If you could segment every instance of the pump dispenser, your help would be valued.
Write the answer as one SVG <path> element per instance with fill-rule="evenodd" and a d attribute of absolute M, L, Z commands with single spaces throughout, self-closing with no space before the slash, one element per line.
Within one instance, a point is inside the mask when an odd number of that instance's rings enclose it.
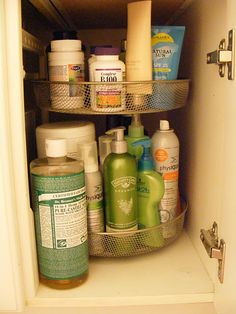
<path fill-rule="evenodd" d="M 112 141 L 111 145 L 111 149 L 112 153 L 118 154 L 122 154 L 127 152 L 128 151 L 128 147 L 127 142 L 124 138 L 124 132 L 125 128 L 123 127 L 117 127 L 119 128 L 114 128 L 106 132 L 106 134 L 114 134 L 115 138 Z"/>
<path fill-rule="evenodd" d="M 128 151 L 131 155 L 135 156 L 136 160 L 138 160 L 141 158 L 143 151 L 143 150 L 142 146 L 134 146 L 133 143 L 134 143 L 141 140 L 148 140 L 149 138 L 148 136 L 144 135 L 144 127 L 141 123 L 141 119 L 140 114 L 134 114 L 133 116 L 132 114 L 132 119 L 131 123 L 128 128 L 128 136 L 125 137 L 126 141 L 127 139 L 128 147 Z"/>
<path fill-rule="evenodd" d="M 150 139 L 146 140 L 141 140 L 132 144 L 135 146 L 143 146 L 143 153 L 141 158 L 138 162 L 138 183 L 137 187 L 138 195 L 138 225 L 139 229 L 150 228 L 161 224 L 160 215 L 158 210 L 159 204 L 164 194 L 164 182 L 162 176 L 154 170 L 154 166 L 153 159 L 151 155 L 151 143 Z M 146 244 L 152 246 L 159 247 L 163 245 L 163 238 L 161 234 L 160 230 L 154 229 L 151 238 L 145 239 Z"/>
<path fill-rule="evenodd" d="M 105 158 L 103 171 L 104 173 L 105 200 L 106 216 L 106 231 L 109 232 L 137 230 L 137 171 L 135 157 L 131 156 L 127 151 L 128 146 L 124 138 L 124 127 L 120 127 L 109 130 L 105 133 L 110 134 L 114 134 L 114 138 L 111 145 L 111 153 Z"/>

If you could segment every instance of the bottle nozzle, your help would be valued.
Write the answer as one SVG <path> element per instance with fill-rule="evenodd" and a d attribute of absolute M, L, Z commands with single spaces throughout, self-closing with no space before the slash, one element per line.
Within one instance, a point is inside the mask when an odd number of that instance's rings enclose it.
<path fill-rule="evenodd" d="M 112 152 L 120 154 L 123 153 L 127 152 L 127 143 L 124 139 L 124 133 L 125 127 L 121 126 L 121 127 L 114 128 L 107 131 L 106 134 L 113 134 L 115 135 L 115 139 L 112 140 L 112 142 L 111 146 Z"/>
<path fill-rule="evenodd" d="M 142 124 L 141 123 L 141 119 L 140 114 L 136 114 L 132 115 L 132 120 L 131 124 L 128 129 L 128 135 L 131 137 L 137 137 L 135 138 L 143 137 L 144 135 L 144 128 Z"/>
<path fill-rule="evenodd" d="M 165 131 L 169 130 L 169 124 L 168 120 L 160 120 L 160 129 L 161 131 Z"/>

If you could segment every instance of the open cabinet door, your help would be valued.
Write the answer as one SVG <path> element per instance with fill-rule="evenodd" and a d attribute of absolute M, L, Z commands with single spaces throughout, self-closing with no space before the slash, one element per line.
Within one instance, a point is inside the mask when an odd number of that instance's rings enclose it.
<path fill-rule="evenodd" d="M 232 81 L 223 80 L 226 85 L 225 101 L 221 104 L 224 108 L 225 127 L 224 134 L 225 134 L 223 147 L 224 155 L 222 164 L 219 164 L 219 171 L 222 172 L 223 185 L 220 222 L 220 237 L 224 239 L 226 243 L 226 256 L 224 284 L 216 283 L 216 293 L 215 300 L 217 312 L 220 314 L 232 314 L 236 313 L 235 281 L 236 279 L 236 250 L 235 233 L 236 211 L 236 197 L 235 193 L 236 181 L 236 139 L 235 141 L 236 127 L 236 78 Z M 227 31 L 231 29 L 236 29 L 236 0 L 227 0 Z"/>
<path fill-rule="evenodd" d="M 212 64 L 207 64 L 207 53 L 217 50 L 222 39 L 226 38 L 226 47 L 228 43 L 228 31 L 236 28 L 236 0 L 195 0 L 179 20 L 177 24 L 186 25 L 187 35 L 183 58 L 183 72 L 186 77 L 190 77 L 192 81 L 192 86 L 190 98 L 181 118 L 182 124 L 180 126 L 182 142 L 182 155 L 185 162 L 183 166 L 184 176 L 183 189 L 188 197 L 190 206 L 190 213 L 188 221 L 188 232 L 207 270 L 215 284 L 215 306 L 218 314 L 236 314 L 235 282 L 236 278 L 236 251 L 235 238 L 236 204 L 235 190 L 236 182 L 236 143 L 235 139 L 236 129 L 236 79 L 228 80 L 227 66 L 225 76 L 220 78 L 218 65 Z M 224 283 L 220 283 L 217 276 L 218 268 L 218 261 L 209 257 L 200 239 L 200 229 L 210 229 L 214 221 L 218 223 L 219 239 L 224 239 L 226 243 L 226 257 Z"/>

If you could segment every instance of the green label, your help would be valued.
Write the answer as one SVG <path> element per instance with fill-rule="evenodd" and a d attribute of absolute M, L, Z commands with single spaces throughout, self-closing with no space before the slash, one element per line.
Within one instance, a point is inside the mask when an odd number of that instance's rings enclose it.
<path fill-rule="evenodd" d="M 84 172 L 75 174 L 62 176 L 43 176 L 31 174 L 36 234 L 38 258 L 40 273 L 46 277 L 52 279 L 67 279 L 79 276 L 86 272 L 88 268 L 88 252 L 87 229 L 86 198 L 84 182 Z"/>
<path fill-rule="evenodd" d="M 109 227 L 117 229 L 127 229 L 135 227 L 137 224 L 137 213 L 136 211 L 137 203 L 136 185 L 137 181 L 136 177 L 130 176 L 124 176 L 115 179 L 111 181 L 110 194 L 112 195 L 113 203 L 111 207 L 110 214 L 107 223 Z"/>

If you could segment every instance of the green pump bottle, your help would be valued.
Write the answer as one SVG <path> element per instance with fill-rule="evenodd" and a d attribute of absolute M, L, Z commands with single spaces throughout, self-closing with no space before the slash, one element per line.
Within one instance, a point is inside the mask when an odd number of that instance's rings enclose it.
<path fill-rule="evenodd" d="M 106 232 L 128 231 L 137 230 L 137 169 L 135 157 L 130 155 L 127 151 L 127 143 L 124 139 L 124 127 L 119 127 L 110 130 L 105 133 L 109 134 L 113 134 L 116 136 L 112 141 L 111 148 L 112 152 L 105 158 L 103 169 L 104 175 L 105 202 L 106 216 Z"/>

